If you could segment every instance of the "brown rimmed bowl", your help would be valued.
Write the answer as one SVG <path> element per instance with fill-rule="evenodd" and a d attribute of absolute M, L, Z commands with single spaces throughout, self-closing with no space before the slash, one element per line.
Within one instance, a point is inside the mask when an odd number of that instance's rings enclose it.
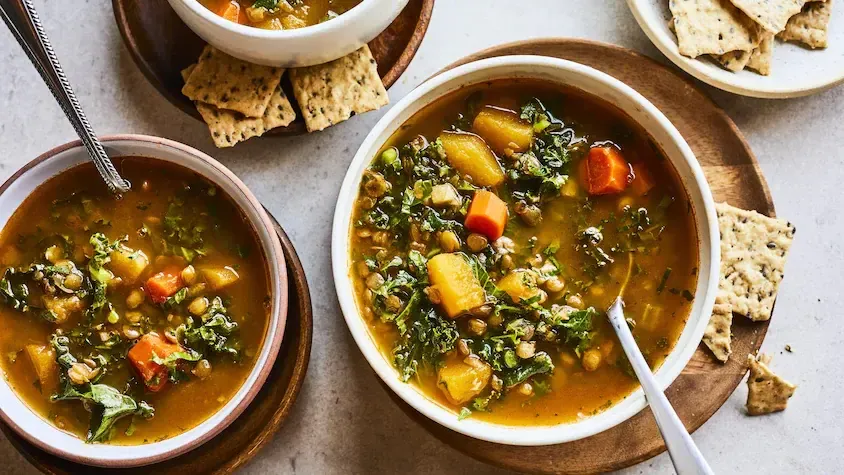
<path fill-rule="evenodd" d="M 214 437 L 233 422 L 251 403 L 268 377 L 278 354 L 284 333 L 288 306 L 288 278 L 284 254 L 272 220 L 254 195 L 231 171 L 209 156 L 188 146 L 162 138 L 139 135 L 119 135 L 102 138 L 110 157 L 127 156 L 147 157 L 175 164 L 203 176 L 231 198 L 251 226 L 265 257 L 272 292 L 270 320 L 261 349 L 245 382 L 232 399 L 219 410 L 197 426 L 174 437 L 158 442 L 132 446 L 90 444 L 57 428 L 30 409 L 4 379 L 0 377 L 0 418 L 26 441 L 49 453 L 78 463 L 111 468 L 135 467 L 159 462 L 175 457 L 195 448 Z M 0 186 L 0 222 L 5 224 L 25 199 L 47 180 L 90 159 L 80 142 L 76 141 L 52 149 L 26 165 Z M 89 186 L 105 186 L 101 182 Z"/>

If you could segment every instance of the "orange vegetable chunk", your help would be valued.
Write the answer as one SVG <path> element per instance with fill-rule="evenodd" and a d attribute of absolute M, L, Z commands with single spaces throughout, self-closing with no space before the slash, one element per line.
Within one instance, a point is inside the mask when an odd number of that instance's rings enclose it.
<path fill-rule="evenodd" d="M 246 23 L 245 12 L 241 10 L 240 4 L 234 0 L 223 3 L 218 12 L 218 15 L 230 21 L 241 24 Z"/>
<path fill-rule="evenodd" d="M 477 190 L 475 194 L 468 211 L 464 224 L 470 231 L 484 235 L 493 241 L 502 236 L 508 219 L 508 211 L 506 203 L 493 193 L 485 190 Z"/>
<path fill-rule="evenodd" d="M 631 167 L 633 174 L 633 179 L 630 186 L 632 192 L 637 195 L 642 196 L 648 193 L 656 184 L 654 179 L 644 163 L 631 163 Z"/>
<path fill-rule="evenodd" d="M 431 283 L 439 292 L 442 307 L 450 318 L 455 318 L 472 309 L 483 305 L 486 301 L 485 293 L 477 279 L 472 268 L 463 255 L 458 253 L 447 253 L 434 256 L 427 263 L 428 276 Z"/>
<path fill-rule="evenodd" d="M 508 155 L 514 152 L 524 152 L 530 148 L 533 137 L 533 128 L 531 124 L 521 119 L 517 113 L 508 110 L 490 106 L 486 106 L 478 113 L 473 122 L 472 128 L 479 135 L 499 154 Z"/>
<path fill-rule="evenodd" d="M 590 148 L 586 166 L 586 174 L 587 188 L 590 195 L 602 195 L 619 193 L 625 190 L 630 180 L 631 170 L 629 165 L 618 150 L 608 146 Z"/>
<path fill-rule="evenodd" d="M 462 174 L 470 176 L 473 183 L 479 186 L 497 186 L 505 180 L 505 175 L 494 154 L 484 140 L 479 136 L 471 133 L 453 132 L 443 132 L 439 137 L 445 151 L 448 162 Z"/>
<path fill-rule="evenodd" d="M 153 303 L 159 304 L 164 302 L 169 297 L 176 293 L 182 286 L 181 278 L 178 272 L 174 273 L 168 272 L 159 272 L 148 279 L 144 285 L 145 290 Z"/>
<path fill-rule="evenodd" d="M 167 384 L 167 368 L 153 361 L 153 354 L 160 358 L 164 359 L 174 353 L 184 351 L 181 345 L 169 342 L 154 333 L 149 333 L 142 336 L 138 342 L 129 350 L 127 356 L 139 374 L 143 379 L 145 384 L 150 391 L 156 392 L 161 390 Z"/>

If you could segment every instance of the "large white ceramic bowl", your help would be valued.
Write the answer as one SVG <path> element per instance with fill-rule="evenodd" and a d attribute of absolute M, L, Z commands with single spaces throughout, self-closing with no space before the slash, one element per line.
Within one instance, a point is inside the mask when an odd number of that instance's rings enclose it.
<path fill-rule="evenodd" d="M 220 17 L 195 0 L 168 0 L 173 9 L 187 26 L 208 43 L 232 56 L 254 63 L 287 68 L 308 66 L 328 62 L 351 53 L 373 39 L 388 27 L 410 0 L 364 0 L 358 5 L 336 18 L 313 26 L 290 30 L 267 30 L 238 24 Z"/>
<path fill-rule="evenodd" d="M 350 236 L 353 207 L 363 172 L 388 138 L 418 111 L 445 95 L 467 86 L 491 80 L 510 78 L 535 78 L 573 87 L 600 98 L 619 108 L 647 131 L 676 169 L 693 207 L 699 242 L 699 278 L 689 319 L 674 348 L 656 373 L 657 382 L 665 389 L 678 376 L 698 347 L 711 313 L 717 288 L 720 256 L 718 230 L 713 198 L 700 166 L 688 145 L 666 117 L 641 95 L 621 82 L 592 68 L 568 61 L 540 56 L 504 56 L 466 64 L 432 78 L 410 93 L 379 121 L 360 147 L 350 166 L 340 191 L 333 224 L 332 263 L 338 297 L 348 326 L 357 344 L 374 370 L 395 393 L 419 412 L 450 429 L 478 439 L 510 445 L 548 445 L 581 439 L 608 429 L 630 418 L 647 405 L 641 388 L 606 411 L 580 421 L 566 424 L 525 427 L 505 426 L 472 419 L 459 420 L 456 413 L 428 397 L 412 385 L 401 382 L 398 372 L 379 350 L 357 308 L 350 273 Z"/>
<path fill-rule="evenodd" d="M 263 385 L 276 359 L 284 332 L 288 305 L 286 265 L 281 245 L 270 219 L 256 198 L 235 175 L 218 162 L 207 155 L 183 144 L 160 138 L 137 135 L 124 135 L 102 138 L 103 143 L 111 156 L 135 156 L 148 157 L 174 163 L 192 170 L 215 184 L 235 202 L 251 225 L 267 260 L 267 268 L 272 292 L 271 317 L 261 350 L 256 357 L 253 369 L 239 391 L 221 409 L 199 425 L 177 436 L 158 442 L 136 446 L 91 444 L 58 429 L 30 409 L 7 384 L 5 377 L 0 377 L 0 418 L 29 442 L 50 453 L 80 463 L 111 468 L 139 466 L 159 462 L 182 454 L 204 443 L 224 429 L 244 411 Z M 0 222 L 4 225 L 27 196 L 48 179 L 72 167 L 88 161 L 89 157 L 79 141 L 55 148 L 35 159 L 6 181 L 0 189 Z M 90 186 L 105 186 L 93 182 Z"/>

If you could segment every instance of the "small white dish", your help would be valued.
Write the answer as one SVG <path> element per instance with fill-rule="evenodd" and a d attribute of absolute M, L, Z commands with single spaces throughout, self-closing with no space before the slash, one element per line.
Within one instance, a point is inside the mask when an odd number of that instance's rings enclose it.
<path fill-rule="evenodd" d="M 457 414 L 424 394 L 412 384 L 403 383 L 397 370 L 380 351 L 358 309 L 351 278 L 350 243 L 353 209 L 363 173 L 386 141 L 417 112 L 446 95 L 461 88 L 495 79 L 518 78 L 534 78 L 576 88 L 613 104 L 646 130 L 676 169 L 693 207 L 699 242 L 699 277 L 692 309 L 685 327 L 673 349 L 654 376 L 663 390 L 678 376 L 696 351 L 710 317 L 717 289 L 720 260 L 719 233 L 712 195 L 701 168 L 693 153 L 678 131 L 658 109 L 640 94 L 613 77 L 578 63 L 541 56 L 504 56 L 469 63 L 438 75 L 419 86 L 391 109 L 374 127 L 359 149 L 348 170 L 340 190 L 332 230 L 332 266 L 338 298 L 347 324 L 357 344 L 371 366 L 389 388 L 416 410 L 445 427 L 474 438 L 502 444 L 531 446 L 564 443 L 594 435 L 625 421 L 647 406 L 641 387 L 606 411 L 573 423 L 525 427 L 500 425 L 469 418 L 459 422 Z"/>
<path fill-rule="evenodd" d="M 9 385 L 0 369 L 0 419 L 30 443 L 49 453 L 78 463 L 112 469 L 142 466 L 163 461 L 192 450 L 221 432 L 243 412 L 256 396 L 269 375 L 278 354 L 284 333 L 288 308 L 287 275 L 284 254 L 273 224 L 260 202 L 234 174 L 208 155 L 185 145 L 166 139 L 140 135 L 101 136 L 101 141 L 111 156 L 135 156 L 152 158 L 177 164 L 205 177 L 231 198 L 250 224 L 267 260 L 267 270 L 272 290 L 271 315 L 260 352 L 256 355 L 254 366 L 241 387 L 224 406 L 197 426 L 169 439 L 140 445 L 91 444 L 54 426 L 28 407 Z M 45 181 L 73 167 L 89 161 L 88 153 L 79 140 L 52 149 L 27 164 L 0 186 L 0 223 L 5 224 L 26 198 Z"/>
<path fill-rule="evenodd" d="M 692 76 L 714 87 L 740 95 L 762 98 L 790 98 L 804 96 L 820 92 L 844 82 L 844 8 L 837 4 L 833 9 L 830 24 L 828 48 L 812 50 L 794 43 L 787 43 L 775 40 L 770 76 L 763 76 L 748 70 L 733 72 L 724 69 L 706 57 L 695 59 L 680 55 L 676 37 L 669 27 L 671 16 L 667 0 L 627 0 L 628 5 L 640 26 L 657 48 L 670 60 Z"/>
<path fill-rule="evenodd" d="M 230 55 L 252 63 L 288 68 L 301 67 L 325 63 L 344 56 L 358 49 L 384 31 L 403 9 L 410 0 L 364 0 L 358 5 L 334 19 L 312 26 L 290 30 L 267 30 L 240 24 L 224 19 L 202 5 L 196 0 L 168 0 L 171 6 L 186 25 L 209 44 Z"/>

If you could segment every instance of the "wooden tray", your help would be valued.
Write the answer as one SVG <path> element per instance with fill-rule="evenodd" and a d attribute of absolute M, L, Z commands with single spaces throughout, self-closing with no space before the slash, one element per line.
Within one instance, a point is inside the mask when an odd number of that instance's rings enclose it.
<path fill-rule="evenodd" d="M 114 15 L 125 44 L 137 65 L 152 85 L 171 103 L 197 120 L 202 120 L 192 102 L 180 92 L 184 83 L 179 72 L 196 61 L 206 43 L 184 24 L 165 0 L 112 0 Z M 406 69 L 415 55 L 426 32 L 430 21 L 434 0 L 411 0 L 393 23 L 369 44 L 378 65 L 378 71 L 386 88 L 393 85 Z M 297 119 L 287 127 L 274 128 L 263 135 L 291 136 L 307 133 L 304 122 L 299 113 Z M 298 111 L 289 81 L 286 74 L 281 85 Z"/>
<path fill-rule="evenodd" d="M 42 473 L 59 475 L 83 473 L 89 475 L 112 473 L 131 474 L 175 474 L 180 475 L 229 474 L 246 463 L 269 442 L 288 416 L 299 392 L 308 367 L 312 340 L 313 316 L 309 290 L 303 267 L 289 238 L 276 221 L 276 229 L 281 240 L 288 267 L 290 304 L 285 334 L 277 360 L 264 386 L 242 415 L 216 437 L 192 451 L 168 461 L 138 468 L 121 470 L 97 468 L 79 464 L 51 455 L 31 445 L 0 421 L 0 428 L 16 449 Z"/>
<path fill-rule="evenodd" d="M 691 146 L 703 168 L 716 200 L 774 216 L 774 206 L 765 180 L 747 143 L 730 118 L 690 80 L 646 57 L 630 50 L 602 43 L 571 39 L 549 39 L 506 44 L 477 53 L 447 67 L 443 71 L 483 58 L 507 55 L 541 55 L 567 59 L 596 68 L 621 80 L 642 94 L 667 116 Z M 440 440 L 464 453 L 487 463 L 522 472 L 569 474 L 583 474 L 621 469 L 648 459 L 664 451 L 665 447 L 649 409 L 644 410 L 623 424 L 589 438 L 565 444 L 535 447 L 508 446 L 477 440 L 447 429 L 417 412 L 388 390 L 405 412 Z M 689 430 L 694 431 L 710 418 L 730 396 L 745 374 L 744 356 L 759 349 L 768 327 L 768 322 L 752 322 L 739 316 L 733 320 L 732 358 L 722 366 L 702 343 L 688 365 L 665 393 Z"/>

